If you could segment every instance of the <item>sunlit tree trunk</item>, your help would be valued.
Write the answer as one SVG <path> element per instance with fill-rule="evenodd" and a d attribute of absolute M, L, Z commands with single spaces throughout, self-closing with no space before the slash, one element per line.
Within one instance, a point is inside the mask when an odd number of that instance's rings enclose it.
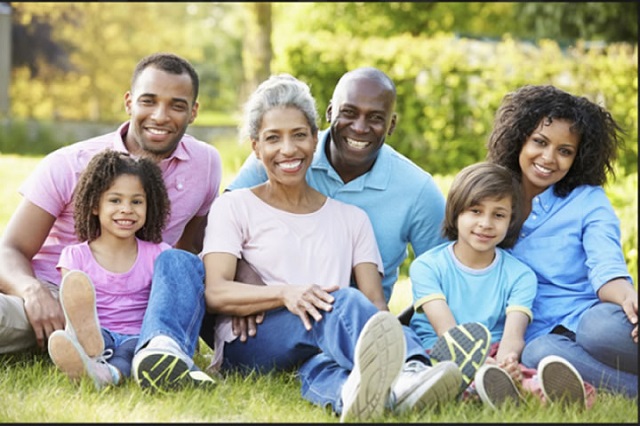
<path fill-rule="evenodd" d="M 272 14 L 271 3 L 245 3 L 246 11 L 246 20 L 247 24 L 243 41 L 243 50 L 242 54 L 245 83 L 242 91 L 241 102 L 244 102 L 247 98 L 263 80 L 269 77 L 271 72 L 272 46 L 271 42 L 272 22 Z"/>

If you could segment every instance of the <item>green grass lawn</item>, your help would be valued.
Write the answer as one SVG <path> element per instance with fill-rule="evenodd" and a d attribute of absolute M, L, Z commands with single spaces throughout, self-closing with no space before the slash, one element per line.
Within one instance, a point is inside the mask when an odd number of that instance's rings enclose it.
<path fill-rule="evenodd" d="M 180 423 L 217 422 L 330 423 L 339 421 L 329 410 L 315 406 L 301 398 L 299 382 L 293 373 L 271 374 L 244 378 L 234 374 L 224 377 L 213 390 L 188 389 L 168 394 L 147 394 L 130 380 L 117 387 L 96 391 L 88 379 L 74 385 L 54 367 L 46 354 L 34 352 L 16 355 L 0 355 L 0 423 L 54 423 L 85 422 L 106 423 L 121 422 Z M 518 408 L 507 406 L 497 412 L 479 404 L 450 402 L 436 410 L 400 415 L 387 414 L 378 421 L 400 423 L 420 422 L 433 423 L 622 423 L 638 424 L 638 399 L 632 400 L 599 392 L 597 402 L 591 410 L 581 410 L 575 407 L 542 406 L 538 400 L 528 397 L 526 406 Z M 0 174 L 2 202 L 0 206 L 0 234 L 2 233 L 11 214 L 21 197 L 15 191 L 41 158 L 0 154 Z M 225 161 L 223 176 L 223 187 L 231 180 L 235 171 L 248 151 L 248 147 L 229 142 L 217 145 Z M 398 283 L 389 305 L 395 314 L 410 303 L 411 298 L 409 281 L 405 278 Z M 203 368 L 207 366 L 212 353 L 204 344 L 195 357 L 196 363 Z"/>

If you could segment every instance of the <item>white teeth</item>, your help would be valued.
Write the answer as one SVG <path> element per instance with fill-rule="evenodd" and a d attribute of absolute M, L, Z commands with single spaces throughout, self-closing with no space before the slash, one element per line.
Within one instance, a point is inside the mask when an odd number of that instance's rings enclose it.
<path fill-rule="evenodd" d="M 370 145 L 370 142 L 363 141 L 359 141 L 348 138 L 346 138 L 346 140 L 349 146 L 359 149 L 364 149 Z"/>
<path fill-rule="evenodd" d="M 151 128 L 148 128 L 148 131 L 153 134 L 159 135 L 163 135 L 168 134 L 168 131 L 164 130 L 155 129 Z"/>
<path fill-rule="evenodd" d="M 552 170 L 539 165 L 540 164 L 534 164 L 535 167 L 539 170 L 544 173 L 551 173 L 552 171 Z"/>
<path fill-rule="evenodd" d="M 116 220 L 116 223 L 120 225 L 132 225 L 134 222 L 131 220 Z"/>
<path fill-rule="evenodd" d="M 302 160 L 294 160 L 296 161 L 283 162 L 279 163 L 279 166 L 284 169 L 288 170 L 292 170 L 298 167 L 299 167 L 302 162 Z"/>

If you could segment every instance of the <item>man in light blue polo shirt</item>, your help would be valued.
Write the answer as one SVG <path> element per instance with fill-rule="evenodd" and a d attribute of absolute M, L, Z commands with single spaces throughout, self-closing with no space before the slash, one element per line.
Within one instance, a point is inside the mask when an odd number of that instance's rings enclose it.
<path fill-rule="evenodd" d="M 395 111 L 396 95 L 395 85 L 386 74 L 376 68 L 366 67 L 356 69 L 343 75 L 336 86 L 326 112 L 330 128 L 321 132 L 312 165 L 307 172 L 307 179 L 311 186 L 327 196 L 359 207 L 366 211 L 371 221 L 384 265 L 383 285 L 385 297 L 388 303 L 398 276 L 399 267 L 408 255 L 407 247 L 410 243 L 416 256 L 445 241 L 441 235 L 441 224 L 444 217 L 445 199 L 431 175 L 420 168 L 404 156 L 385 143 L 386 137 L 392 135 L 397 119 Z M 250 187 L 266 181 L 267 175 L 260 161 L 252 153 L 246 160 L 235 179 L 226 190 Z"/>

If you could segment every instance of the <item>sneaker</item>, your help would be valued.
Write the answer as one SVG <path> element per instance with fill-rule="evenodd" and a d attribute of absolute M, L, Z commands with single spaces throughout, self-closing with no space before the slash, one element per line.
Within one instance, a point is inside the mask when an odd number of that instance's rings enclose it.
<path fill-rule="evenodd" d="M 512 401 L 514 405 L 519 405 L 522 398 L 515 384 L 509 374 L 501 368 L 495 365 L 489 365 L 485 364 L 479 368 L 475 376 L 475 387 L 482 402 L 495 409 L 507 401 Z"/>
<path fill-rule="evenodd" d="M 99 357 L 104 351 L 104 341 L 101 332 L 96 307 L 96 297 L 94 287 L 90 279 L 84 272 L 77 270 L 72 270 L 65 275 L 61 283 L 60 288 L 59 295 L 66 321 L 65 330 L 76 339 L 89 357 Z"/>
<path fill-rule="evenodd" d="M 491 335 L 488 329 L 483 325 L 479 323 L 465 323 L 451 328 L 437 339 L 430 353 L 431 360 L 434 365 L 443 361 L 452 361 L 456 363 L 462 374 L 460 389 L 462 391 L 467 388 L 474 378 L 478 368 L 483 365 L 486 359 L 490 348 L 491 340 Z"/>
<path fill-rule="evenodd" d="M 206 387 L 215 386 L 216 382 L 205 373 L 198 369 L 182 351 L 175 344 L 162 347 L 147 347 L 140 350 L 133 358 L 132 367 L 133 377 L 141 387 L 154 391 L 176 390 L 187 386 Z"/>
<path fill-rule="evenodd" d="M 104 357 L 99 357 L 95 359 L 90 358 L 75 338 L 63 330 L 56 330 L 50 336 L 48 342 L 48 351 L 51 358 L 55 365 L 71 379 L 76 381 L 85 376 L 89 376 L 92 379 L 97 390 L 99 390 L 106 385 L 115 384 L 119 381 L 119 374 L 115 368 L 107 364 Z"/>
<path fill-rule="evenodd" d="M 391 387 L 401 371 L 406 355 L 406 344 L 401 324 L 394 315 L 386 311 L 380 311 L 371 317 L 367 322 L 360 333 L 354 352 L 354 366 L 342 388 L 341 393 L 343 405 L 340 422 L 355 421 L 364 421 L 381 416 L 390 393 Z"/>
<path fill-rule="evenodd" d="M 403 412 L 414 409 L 421 411 L 426 408 L 434 407 L 439 404 L 455 399 L 459 392 L 459 388 L 462 376 L 458 367 L 453 361 L 443 361 L 434 366 L 429 366 L 419 361 L 413 360 L 406 363 L 391 392 L 389 405 L 397 412 Z"/>
<path fill-rule="evenodd" d="M 586 394 L 583 380 L 580 374 L 573 365 L 563 358 L 554 355 L 550 355 L 543 358 L 539 363 L 537 372 L 541 387 L 546 400 L 553 403 L 560 403 L 564 405 L 575 404 L 579 404 L 584 407 L 586 406 Z"/>

